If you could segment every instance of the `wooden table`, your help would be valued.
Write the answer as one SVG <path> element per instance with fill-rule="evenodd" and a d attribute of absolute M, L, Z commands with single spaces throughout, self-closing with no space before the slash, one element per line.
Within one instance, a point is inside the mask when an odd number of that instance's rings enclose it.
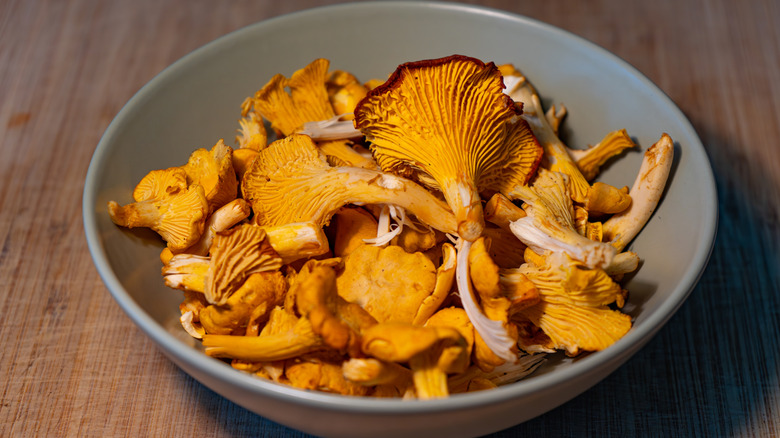
<path fill-rule="evenodd" d="M 0 318 L 2 402 L 0 406 L 0 436 L 303 436 L 249 412 L 211 392 L 170 363 L 119 309 L 100 280 L 89 256 L 82 228 L 81 196 L 87 165 L 100 136 L 124 103 L 158 72 L 188 52 L 224 34 L 260 20 L 336 1 L 251 1 L 217 2 L 203 0 L 73 1 L 7 0 L 0 3 Z M 662 88 L 688 116 L 704 142 L 715 172 L 720 203 L 719 233 L 710 263 L 693 295 L 653 341 L 623 367 L 589 391 L 557 409 L 496 436 L 780 436 L 780 274 L 780 122 L 780 4 L 772 0 L 738 1 L 714 0 L 627 2 L 621 0 L 524 2 L 495 0 L 469 2 L 526 15 L 568 30 L 602 46 L 630 62 Z"/>

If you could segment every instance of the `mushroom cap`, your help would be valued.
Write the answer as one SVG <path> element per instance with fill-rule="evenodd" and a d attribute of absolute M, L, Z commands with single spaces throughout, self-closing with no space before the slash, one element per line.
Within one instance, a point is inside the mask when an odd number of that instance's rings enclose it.
<path fill-rule="evenodd" d="M 172 195 L 161 198 L 154 198 L 121 206 L 113 200 L 108 203 L 108 207 L 110 218 L 117 225 L 129 228 L 140 227 L 147 227 L 158 233 L 167 243 L 169 249 L 173 252 L 182 251 L 197 242 L 204 230 L 208 209 L 208 205 L 203 189 L 200 185 L 194 184 Z"/>
<path fill-rule="evenodd" d="M 273 248 L 266 237 L 266 231 L 254 225 L 244 224 L 218 233 L 214 236 L 210 250 L 210 267 L 206 279 L 205 297 L 210 304 L 225 305 L 229 298 L 244 282 L 252 273 L 277 270 L 282 266 L 282 260 Z"/>
<path fill-rule="evenodd" d="M 155 199 L 161 199 L 175 194 L 187 189 L 188 185 L 186 171 L 179 167 L 167 168 L 169 169 L 155 170 L 150 172 L 138 183 L 133 192 L 133 199 L 137 202 L 145 201 Z"/>
<path fill-rule="evenodd" d="M 435 356 L 440 354 L 443 361 L 438 367 L 445 372 L 462 371 L 468 365 L 467 346 L 467 341 L 456 328 L 445 326 L 417 326 L 406 323 L 396 322 L 387 322 L 374 325 L 363 332 L 362 349 L 366 354 L 381 360 L 393 362 L 408 362 L 419 355 L 431 354 Z"/>
<path fill-rule="evenodd" d="M 232 154 L 233 150 L 220 139 L 209 151 L 203 148 L 196 150 L 191 154 L 187 163 L 182 167 L 187 174 L 188 184 L 197 184 L 203 187 L 209 206 L 209 211 L 212 212 L 231 201 L 237 198 L 238 183 L 233 166 Z"/>
<path fill-rule="evenodd" d="M 313 61 L 305 67 L 294 72 L 289 79 L 280 74 L 275 75 L 264 87 L 255 94 L 253 101 L 254 109 L 271 122 L 272 128 L 286 136 L 290 135 L 300 129 L 305 122 L 328 120 L 335 116 L 329 100 L 326 85 L 327 74 L 329 66 L 329 60 L 320 58 Z"/>
<path fill-rule="evenodd" d="M 344 268 L 337 278 L 339 295 L 348 301 L 358 304 L 380 322 L 397 321 L 412 323 L 422 304 L 433 294 L 436 284 L 437 272 L 432 262 L 422 253 L 408 253 L 398 246 L 388 246 L 384 248 L 365 244 L 358 247 L 344 258 Z"/>
<path fill-rule="evenodd" d="M 295 134 L 275 142 L 259 153 L 243 177 L 242 186 L 244 197 L 252 206 L 257 224 L 264 226 L 313 221 L 323 227 L 341 207 L 350 203 L 375 204 L 388 203 L 405 208 L 423 222 L 445 232 L 452 232 L 455 227 L 453 216 L 446 204 L 417 184 L 403 178 L 376 170 L 353 167 L 331 167 L 323 154 L 319 151 L 311 138 L 305 135 Z"/>
<path fill-rule="evenodd" d="M 542 151 L 537 143 L 522 141 L 522 136 L 531 131 L 521 129 L 520 110 L 503 91 L 504 86 L 500 72 L 493 63 L 486 64 L 476 59 L 458 55 L 443 58 L 401 64 L 384 84 L 371 90 L 355 109 L 355 125 L 371 142 L 375 157 L 382 169 L 406 176 L 425 175 L 433 179 L 455 214 L 460 236 L 468 240 L 475 240 L 484 228 L 479 192 L 480 183 L 491 180 L 495 174 L 511 174 L 527 181 L 539 162 Z"/>
<path fill-rule="evenodd" d="M 534 262 L 523 265 L 517 270 L 535 285 L 540 297 L 539 303 L 518 312 L 549 336 L 552 347 L 566 350 L 568 355 L 575 355 L 582 351 L 599 351 L 611 345 L 623 336 L 631 327 L 631 316 L 609 307 L 611 303 L 623 304 L 624 292 L 602 269 L 591 269 L 580 262 L 563 255 L 551 254 L 533 258 Z"/>

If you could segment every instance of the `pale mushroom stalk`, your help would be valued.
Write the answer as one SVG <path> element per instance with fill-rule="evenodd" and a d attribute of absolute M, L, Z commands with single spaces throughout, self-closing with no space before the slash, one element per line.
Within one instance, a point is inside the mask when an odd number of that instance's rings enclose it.
<path fill-rule="evenodd" d="M 510 85 L 507 94 L 516 101 L 523 103 L 523 113 L 522 117 L 528 124 L 544 150 L 548 163 L 549 170 L 560 172 L 569 175 L 570 195 L 575 202 L 587 204 L 594 195 L 591 185 L 576 163 L 569 154 L 569 148 L 557 137 L 557 130 L 550 123 L 543 110 L 537 92 L 524 75 L 516 71 L 508 76 Z M 601 199 L 607 199 L 613 202 L 601 202 L 598 206 L 600 213 L 612 214 L 624 210 L 630 202 L 630 198 L 622 193 L 616 188 L 603 183 L 598 192 Z M 517 194 L 510 191 L 504 194 L 515 200 Z"/>
<path fill-rule="evenodd" d="M 454 232 L 456 228 L 455 219 L 446 204 L 419 185 L 407 179 L 375 170 L 352 167 L 331 167 L 317 149 L 310 137 L 296 134 L 278 141 L 262 151 L 244 176 L 242 188 L 255 213 L 255 221 L 259 226 L 276 225 L 292 222 L 312 221 L 324 226 L 340 208 L 348 204 L 392 204 L 406 209 L 421 221 L 444 232 Z"/>
<path fill-rule="evenodd" d="M 526 216 L 526 212 L 521 208 L 517 206 L 508 198 L 500 193 L 496 193 L 487 202 L 484 209 L 486 220 L 510 232 L 510 223 Z"/>
<path fill-rule="evenodd" d="M 604 240 L 610 242 L 618 251 L 622 251 L 630 241 L 632 241 L 647 222 L 655 210 L 662 195 L 670 172 L 673 159 L 673 142 L 670 136 L 665 132 L 658 141 L 646 151 L 636 179 L 629 193 L 632 200 L 631 205 L 624 211 L 611 217 L 603 225 Z"/>
<path fill-rule="evenodd" d="M 466 240 L 461 239 L 457 255 L 456 280 L 460 297 L 464 307 L 476 331 L 495 355 L 508 362 L 513 362 L 518 358 L 513 349 L 516 343 L 508 333 L 502 322 L 490 319 L 484 314 L 477 303 L 471 283 L 469 272 L 468 256 L 472 243 Z"/>
<path fill-rule="evenodd" d="M 574 220 L 574 210 L 569 192 L 568 175 L 556 172 L 544 171 L 539 173 L 532 187 L 524 187 L 518 191 L 518 196 L 527 204 L 524 206 L 527 216 L 510 223 L 511 231 L 524 243 L 536 252 L 541 254 L 547 251 L 558 253 L 565 253 L 591 267 L 607 267 L 616 253 L 615 248 L 608 244 L 591 240 L 577 232 Z"/>
<path fill-rule="evenodd" d="M 536 91 L 524 75 L 517 72 L 517 75 L 505 76 L 507 83 L 507 94 L 514 100 L 523 104 L 523 117 L 528 123 L 543 149 L 550 165 L 550 170 L 562 172 L 570 176 L 571 196 L 577 202 L 585 202 L 589 186 L 588 182 L 579 170 L 576 164 L 568 154 L 567 148 L 555 133 L 555 129 L 550 124 L 542 108 L 540 100 Z M 513 198 L 511 194 L 506 194 Z"/>
<path fill-rule="evenodd" d="M 298 130 L 297 133 L 310 136 L 313 140 L 320 141 L 348 139 L 358 139 L 364 136 L 359 130 L 355 128 L 352 120 L 341 120 L 346 115 L 344 114 L 333 117 L 327 120 L 317 121 L 312 121 L 304 123 L 302 129 Z"/>

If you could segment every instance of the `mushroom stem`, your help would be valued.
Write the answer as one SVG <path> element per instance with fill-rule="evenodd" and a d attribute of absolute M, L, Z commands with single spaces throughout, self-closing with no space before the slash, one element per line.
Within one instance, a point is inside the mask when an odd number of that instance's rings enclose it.
<path fill-rule="evenodd" d="M 314 333 L 311 323 L 305 318 L 300 318 L 291 331 L 279 334 L 264 336 L 203 335 L 203 343 L 207 355 L 214 357 L 238 359 L 253 362 L 268 362 L 293 358 L 325 347 L 321 337 Z"/>
<path fill-rule="evenodd" d="M 427 399 L 447 397 L 449 393 L 447 381 L 447 374 L 437 366 L 437 358 L 432 354 L 421 353 L 413 357 L 409 361 L 409 365 L 412 370 L 412 377 L 418 398 L 423 399 Z"/>
<path fill-rule="evenodd" d="M 673 143 L 671 137 L 665 132 L 658 141 L 645 152 L 643 161 L 635 181 L 629 193 L 631 200 L 631 205 L 622 212 L 613 216 L 603 223 L 604 240 L 613 245 L 618 251 L 622 251 L 626 246 L 639 232 L 647 222 L 657 206 L 662 194 L 671 169 L 673 158 Z"/>

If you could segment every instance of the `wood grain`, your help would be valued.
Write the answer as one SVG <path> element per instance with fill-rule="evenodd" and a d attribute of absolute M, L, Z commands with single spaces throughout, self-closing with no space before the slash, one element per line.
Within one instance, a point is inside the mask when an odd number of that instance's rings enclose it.
<path fill-rule="evenodd" d="M 247 1 L 217 2 L 198 0 L 89 1 L 4 0 L 0 5 L 0 301 L 2 352 L 0 359 L 0 436 L 304 436 L 254 415 L 213 393 L 177 369 L 139 331 L 112 300 L 93 267 L 82 230 L 81 197 L 87 166 L 101 135 L 123 104 L 158 72 L 188 52 L 220 36 L 256 21 L 337 1 Z M 526 2 L 496 0 L 467 2 L 523 14 L 560 27 L 595 42 L 630 62 L 664 90 L 689 118 L 704 142 L 717 178 L 720 215 L 719 233 L 709 266 L 690 299 L 656 338 L 626 365 L 588 392 L 552 412 L 495 436 L 780 436 L 780 325 L 780 228 L 780 28 L 780 4 L 771 0 L 739 2 L 720 0 L 625 2 L 619 0 Z"/>

